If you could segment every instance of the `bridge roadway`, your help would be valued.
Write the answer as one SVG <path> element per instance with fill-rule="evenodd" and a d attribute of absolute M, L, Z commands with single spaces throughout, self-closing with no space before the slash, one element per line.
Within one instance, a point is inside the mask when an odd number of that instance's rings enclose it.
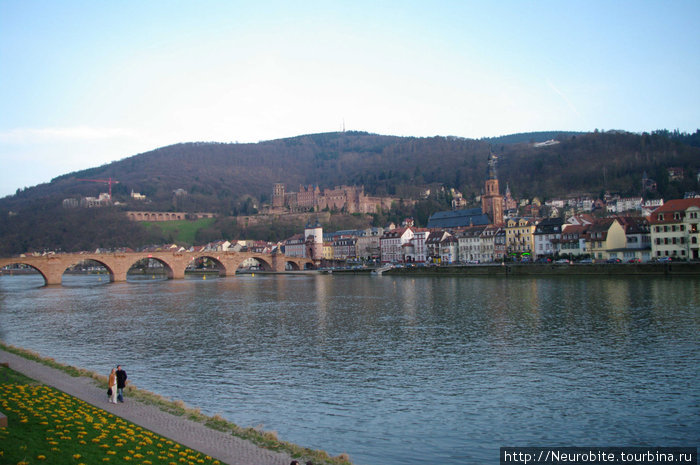
<path fill-rule="evenodd" d="M 184 279 L 187 266 L 195 260 L 201 258 L 209 258 L 216 264 L 220 276 L 232 276 L 246 259 L 253 258 L 259 262 L 263 270 L 281 272 L 289 269 L 294 270 L 314 269 L 313 260 L 307 258 L 289 257 L 282 254 L 268 254 L 248 252 L 165 252 L 96 253 L 73 253 L 0 258 L 0 268 L 14 264 L 22 264 L 32 267 L 44 277 L 46 285 L 62 285 L 62 276 L 67 269 L 83 261 L 90 260 L 98 263 L 105 267 L 109 273 L 111 282 L 126 282 L 127 273 L 132 266 L 141 260 L 149 258 L 162 263 L 169 279 Z"/>

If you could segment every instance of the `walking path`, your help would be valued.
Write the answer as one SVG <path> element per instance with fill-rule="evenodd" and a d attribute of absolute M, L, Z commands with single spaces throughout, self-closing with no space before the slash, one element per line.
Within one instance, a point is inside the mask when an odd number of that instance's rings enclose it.
<path fill-rule="evenodd" d="M 223 432 L 216 431 L 196 422 L 164 412 L 155 406 L 146 405 L 128 398 L 124 403 L 112 404 L 108 402 L 106 390 L 96 384 L 94 380 L 86 377 L 73 377 L 61 371 L 7 352 L 0 349 L 0 362 L 8 362 L 10 368 L 40 382 L 53 387 L 131 422 L 230 465 L 288 465 L 292 459 L 289 455 L 263 449 L 250 442 Z"/>

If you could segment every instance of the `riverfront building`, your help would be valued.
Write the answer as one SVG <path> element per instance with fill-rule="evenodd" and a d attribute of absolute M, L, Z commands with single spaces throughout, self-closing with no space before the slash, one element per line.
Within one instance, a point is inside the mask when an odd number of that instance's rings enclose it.
<path fill-rule="evenodd" d="M 670 257 L 677 259 L 689 259 L 696 260 L 700 258 L 699 250 L 700 234 L 699 230 L 700 218 L 700 199 L 696 198 L 686 199 L 670 200 L 651 214 L 649 221 L 651 229 L 651 236 L 652 258 Z"/>

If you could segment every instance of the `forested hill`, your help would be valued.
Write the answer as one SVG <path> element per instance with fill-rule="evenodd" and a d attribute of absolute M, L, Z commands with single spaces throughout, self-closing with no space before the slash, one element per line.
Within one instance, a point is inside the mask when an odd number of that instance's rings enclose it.
<path fill-rule="evenodd" d="M 251 213 L 253 205 L 269 202 L 274 182 L 284 182 L 288 191 L 295 191 L 303 184 L 329 188 L 339 185 L 363 185 L 367 194 L 416 199 L 421 187 L 437 183 L 462 191 L 468 200 L 480 195 L 486 174 L 489 149 L 498 155 L 498 174 L 503 190 L 507 183 L 516 198 L 547 198 L 587 193 L 597 196 L 604 191 L 639 196 L 643 172 L 658 182 L 660 197 L 676 198 L 691 190 L 699 190 L 696 175 L 700 167 L 700 130 L 691 135 L 665 131 L 640 134 L 615 131 L 589 133 L 549 132 L 522 134 L 479 140 L 450 137 L 423 138 L 386 136 L 359 132 L 323 133 L 250 144 L 184 143 L 162 148 L 98 167 L 59 176 L 48 183 L 22 190 L 15 195 L 0 199 L 0 243 L 15 223 L 13 235 L 21 236 L 23 227 L 14 218 L 22 217 L 24 225 L 32 215 L 41 214 L 46 221 L 60 221 L 62 199 L 93 196 L 106 191 L 106 186 L 79 180 L 113 178 L 120 182 L 112 187 L 114 200 L 128 203 L 128 208 L 141 210 L 208 211 L 224 215 Z M 684 180 L 669 182 L 666 169 L 670 167 L 683 168 Z M 131 201 L 128 195 L 132 190 L 147 195 L 149 203 Z M 61 227 L 65 234 L 71 234 L 70 222 L 61 220 Z M 187 196 L 173 196 L 176 189 L 187 190 Z M 556 144 L 535 144 L 555 138 Z"/>
<path fill-rule="evenodd" d="M 97 194 L 107 187 L 78 180 L 82 178 L 120 180 L 113 188 L 115 199 L 127 200 L 131 190 L 145 194 L 153 202 L 148 209 L 173 209 L 173 190 L 182 189 L 188 192 L 188 204 L 179 207 L 228 214 L 236 213 L 248 195 L 258 203 L 270 200 L 273 183 L 284 182 L 289 190 L 298 190 L 299 185 L 316 184 L 325 189 L 338 185 L 364 185 L 367 193 L 410 198 L 416 195 L 416 186 L 439 183 L 459 189 L 467 196 L 480 194 L 486 172 L 489 147 L 498 155 L 498 174 L 503 185 L 508 184 L 515 196 L 548 198 L 575 193 L 589 193 L 596 195 L 605 190 L 626 195 L 638 195 L 644 171 L 660 184 L 661 195 L 676 197 L 685 190 L 693 190 L 692 180 L 700 167 L 700 149 L 662 132 L 640 135 L 615 131 L 603 133 L 534 133 L 517 137 L 528 141 L 511 144 L 503 142 L 503 138 L 475 140 L 452 137 L 415 138 L 386 136 L 357 132 L 315 134 L 252 144 L 182 143 L 137 155 L 106 165 L 60 176 L 49 183 L 27 189 L 14 196 L 0 199 L 0 208 L 20 208 L 27 200 L 40 199 L 60 203 L 64 198 Z M 674 187 L 665 182 L 667 167 L 684 167 L 689 182 Z M 542 142 L 556 137 L 560 144 L 535 147 L 532 142 Z"/>

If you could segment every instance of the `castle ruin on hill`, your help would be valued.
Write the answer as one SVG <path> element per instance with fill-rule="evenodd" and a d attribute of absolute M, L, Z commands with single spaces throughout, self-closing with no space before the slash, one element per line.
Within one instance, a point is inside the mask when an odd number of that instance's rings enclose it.
<path fill-rule="evenodd" d="M 385 197 L 375 197 L 367 196 L 364 191 L 364 186 L 337 186 L 332 189 L 320 189 L 318 185 L 311 185 L 305 186 L 301 185 L 298 192 L 286 192 L 284 183 L 276 183 L 273 188 L 272 204 L 273 210 L 306 211 L 315 211 L 332 210 L 343 211 L 347 213 L 360 213 L 367 214 L 390 209 L 393 202 L 398 202 L 399 198 Z"/>

